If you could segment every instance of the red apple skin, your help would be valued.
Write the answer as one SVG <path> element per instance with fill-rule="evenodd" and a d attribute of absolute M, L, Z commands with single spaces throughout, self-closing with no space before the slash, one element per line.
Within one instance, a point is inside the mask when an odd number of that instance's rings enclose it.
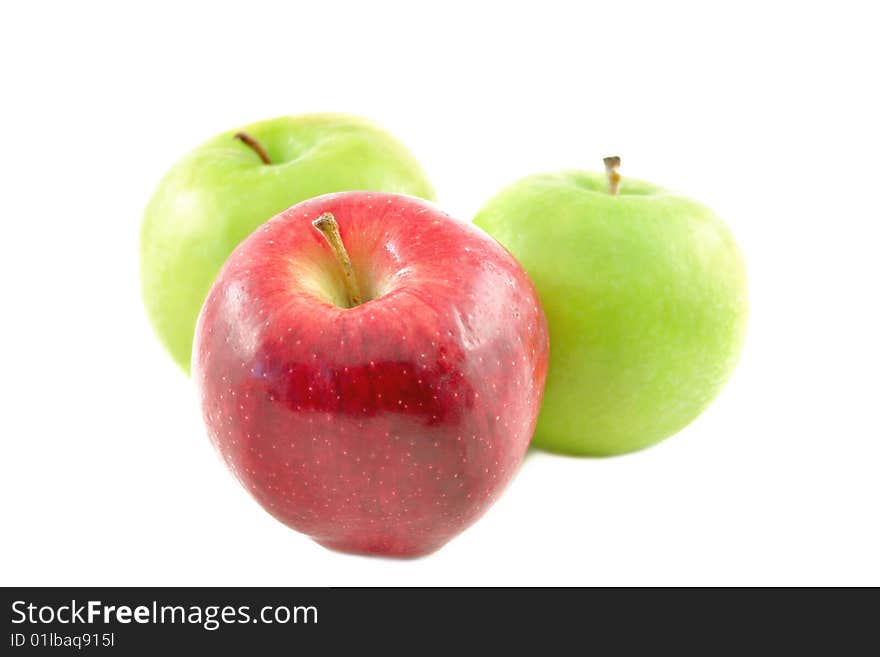
<path fill-rule="evenodd" d="M 211 441 L 241 483 L 271 515 L 330 549 L 405 558 L 431 553 L 472 524 L 497 498 L 514 475 L 528 448 L 541 402 L 549 354 L 547 325 L 536 293 L 526 273 L 506 250 L 475 226 L 451 218 L 431 204 L 408 196 L 348 191 L 314 198 L 286 210 L 257 230 L 233 252 L 215 282 L 199 317 L 192 369 Z M 372 300 L 348 309 L 330 303 L 327 290 L 343 291 L 341 268 L 328 244 L 311 222 L 325 212 L 333 213 L 360 282 Z"/>

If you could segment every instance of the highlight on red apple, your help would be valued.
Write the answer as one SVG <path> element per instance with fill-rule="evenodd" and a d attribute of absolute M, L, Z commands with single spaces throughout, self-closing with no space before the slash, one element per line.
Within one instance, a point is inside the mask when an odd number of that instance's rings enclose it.
<path fill-rule="evenodd" d="M 192 370 L 210 440 L 243 486 L 275 518 L 332 550 L 404 557 L 430 554 L 472 524 L 496 500 L 521 463 L 533 433 L 541 401 L 549 357 L 548 329 L 537 294 L 525 271 L 503 247 L 476 226 L 453 219 L 432 204 L 413 197 L 387 193 L 345 192 L 315 197 L 282 212 L 251 234 L 229 257 L 209 293 L 196 326 Z"/>

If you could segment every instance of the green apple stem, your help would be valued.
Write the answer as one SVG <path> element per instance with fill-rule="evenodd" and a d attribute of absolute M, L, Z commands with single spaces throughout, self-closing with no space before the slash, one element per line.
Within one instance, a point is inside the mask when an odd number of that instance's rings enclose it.
<path fill-rule="evenodd" d="M 255 151 L 263 163 L 268 165 L 273 163 L 262 144 L 250 135 L 244 132 L 237 132 L 234 137 L 238 139 Z"/>
<path fill-rule="evenodd" d="M 619 156 L 611 156 L 603 158 L 608 179 L 608 190 L 610 195 L 616 196 L 618 193 L 621 177 L 618 171 L 621 161 Z"/>
<path fill-rule="evenodd" d="M 334 253 L 341 267 L 344 277 L 344 282 L 349 301 L 349 308 L 362 304 L 362 298 L 358 283 L 348 254 L 340 236 L 338 223 L 332 213 L 325 212 L 311 223 L 324 236 Z"/>

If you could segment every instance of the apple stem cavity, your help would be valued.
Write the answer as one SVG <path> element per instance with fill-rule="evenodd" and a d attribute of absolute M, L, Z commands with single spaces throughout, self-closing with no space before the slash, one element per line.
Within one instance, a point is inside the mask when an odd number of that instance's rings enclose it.
<path fill-rule="evenodd" d="M 264 164 L 268 165 L 273 164 L 268 154 L 262 144 L 252 136 L 244 132 L 238 132 L 233 136 L 254 150 Z"/>
<path fill-rule="evenodd" d="M 332 249 L 343 272 L 345 286 L 349 302 L 349 307 L 354 307 L 362 304 L 362 297 L 352 264 L 341 238 L 337 221 L 332 213 L 325 212 L 311 223 L 322 234 Z"/>
<path fill-rule="evenodd" d="M 610 156 L 602 159 L 605 165 L 608 182 L 608 191 L 610 195 L 614 196 L 618 195 L 618 193 L 621 176 L 618 170 L 621 162 L 620 156 Z"/>

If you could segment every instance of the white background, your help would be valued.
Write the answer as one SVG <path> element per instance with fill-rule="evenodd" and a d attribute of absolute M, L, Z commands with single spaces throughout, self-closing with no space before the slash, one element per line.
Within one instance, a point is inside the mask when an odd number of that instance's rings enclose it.
<path fill-rule="evenodd" d="M 2 417 L 0 583 L 121 585 L 722 584 L 880 584 L 880 446 L 878 206 L 878 23 L 867 2 L 738 2 L 724 9 L 707 2 L 498 3 L 260 2 L 237 3 L 4 3 L 0 9 L 2 292 Z M 484 200 L 518 176 L 565 167 L 600 168 L 602 155 L 620 153 L 624 172 L 685 192 L 713 206 L 728 222 L 747 255 L 752 297 L 751 331 L 739 369 L 716 403 L 689 428 L 654 449 L 615 459 L 591 460 L 532 454 L 504 497 L 482 520 L 434 556 L 405 562 L 334 554 L 269 518 L 224 470 L 206 439 L 191 386 L 154 339 L 141 307 L 137 274 L 137 238 L 141 211 L 160 176 L 184 152 L 217 132 L 261 118 L 317 110 L 347 111 L 377 119 L 410 146 L 434 181 L 442 207 L 468 220 Z"/>

